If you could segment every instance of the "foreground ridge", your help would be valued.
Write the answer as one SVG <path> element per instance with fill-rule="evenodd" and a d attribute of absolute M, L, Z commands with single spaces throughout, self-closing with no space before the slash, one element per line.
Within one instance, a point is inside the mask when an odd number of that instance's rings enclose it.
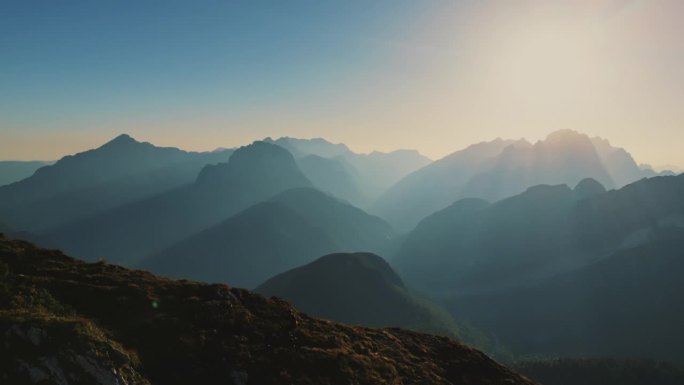
<path fill-rule="evenodd" d="M 349 326 L 312 318 L 295 310 L 285 301 L 275 298 L 268 299 L 248 291 L 219 284 L 204 284 L 160 278 L 146 272 L 130 270 L 103 262 L 90 264 L 67 257 L 59 251 L 42 249 L 24 241 L 10 241 L 0 236 L 0 357 L 0 377 L 3 383 L 36 383 L 47 380 L 51 383 L 86 384 L 189 384 L 474 384 L 533 384 L 529 380 L 498 364 L 480 352 L 447 338 L 394 329 L 375 329 Z"/>

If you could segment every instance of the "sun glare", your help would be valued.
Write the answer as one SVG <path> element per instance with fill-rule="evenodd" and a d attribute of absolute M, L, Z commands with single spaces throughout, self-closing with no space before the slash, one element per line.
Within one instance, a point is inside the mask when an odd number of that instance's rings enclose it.
<path fill-rule="evenodd" d="M 532 28 L 510 36 L 493 47 L 490 79 L 499 89 L 510 97 L 528 99 L 532 101 L 553 99 L 557 101 L 581 97 L 589 85 L 594 83 L 595 76 L 602 64 L 599 59 L 599 43 L 596 34 L 577 28 L 558 29 L 548 28 Z"/>

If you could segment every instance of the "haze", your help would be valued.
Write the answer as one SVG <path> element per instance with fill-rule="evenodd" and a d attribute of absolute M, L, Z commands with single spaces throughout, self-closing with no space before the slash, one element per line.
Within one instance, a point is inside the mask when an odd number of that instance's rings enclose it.
<path fill-rule="evenodd" d="M 90 148 L 124 131 L 155 144 L 200 151 L 239 145 L 267 136 L 324 137 L 361 151 L 415 148 L 434 159 L 472 143 L 498 137 L 540 139 L 553 130 L 568 128 L 611 139 L 613 145 L 629 148 L 637 161 L 656 165 L 683 165 L 684 85 L 683 3 L 679 1 L 586 0 L 569 2 L 529 1 L 382 1 L 366 2 L 208 2 L 201 6 L 187 2 L 41 2 L 6 1 L 0 14 L 0 159 L 52 159 Z"/>

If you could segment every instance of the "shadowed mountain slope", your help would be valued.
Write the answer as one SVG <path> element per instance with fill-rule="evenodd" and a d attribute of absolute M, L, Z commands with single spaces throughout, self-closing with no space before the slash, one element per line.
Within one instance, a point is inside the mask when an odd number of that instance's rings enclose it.
<path fill-rule="evenodd" d="M 24 383 L 37 373 L 47 373 L 46 381 L 56 381 L 60 373 L 70 373 L 81 378 L 70 383 L 97 384 L 121 383 L 170 385 L 194 383 L 211 384 L 463 384 L 531 384 L 533 383 L 494 362 L 485 355 L 450 339 L 395 329 L 372 329 L 348 326 L 312 318 L 298 312 L 282 300 L 268 299 L 241 289 L 158 278 L 146 272 L 134 271 L 102 263 L 88 264 L 71 259 L 57 251 L 43 250 L 23 242 L 0 240 L 0 263 L 5 278 L 0 283 L 0 349 L 11 349 L 12 355 L 0 362 L 0 377 L 12 383 Z"/>
<path fill-rule="evenodd" d="M 291 155 L 281 147 L 262 142 L 256 142 L 235 151 L 228 162 L 204 167 L 194 182 L 156 196 L 115 208 L 99 215 L 58 228 L 48 233 L 58 246 L 79 257 L 91 260 L 104 257 L 111 261 L 122 261 L 135 262 L 216 224 L 245 208 L 264 200 L 282 191 L 296 187 L 307 187 L 312 184 L 301 173 Z"/>
<path fill-rule="evenodd" d="M 282 203 L 269 202 L 255 205 L 219 224 L 201 232 L 143 261 L 141 267 L 162 275 L 212 282 L 227 282 L 242 287 L 252 288 L 273 275 L 312 260 L 321 255 L 338 248 L 326 232 L 312 224 Z"/>
<path fill-rule="evenodd" d="M 472 145 L 465 149 L 454 153 L 432 163 L 410 174 L 402 179 L 381 196 L 370 211 L 387 220 L 400 231 L 407 231 L 412 229 L 418 221 L 431 213 L 441 209 L 457 200 L 461 191 L 469 179 L 479 171 L 487 161 L 501 153 L 508 146 L 515 143 L 511 141 L 498 139 L 491 142 L 485 142 Z"/>
<path fill-rule="evenodd" d="M 531 187 L 527 192 L 490 205 L 480 200 L 461 200 L 423 220 L 410 234 L 392 261 L 408 282 L 434 294 L 497 289 L 537 280 L 584 266 L 619 250 L 637 246 L 657 237 L 671 227 L 684 228 L 684 175 L 645 179 L 617 190 L 601 193 L 603 189 L 596 181 L 584 180 L 573 190 L 564 185 Z"/>
<path fill-rule="evenodd" d="M 313 225 L 321 228 L 331 237 L 339 247 L 338 251 L 354 252 L 359 251 L 367 251 L 381 254 L 388 251 L 394 240 L 395 234 L 391 227 L 384 221 L 378 217 L 370 215 L 362 210 L 336 198 L 312 188 L 298 188 L 285 191 L 271 198 L 271 201 L 282 203 L 293 210 L 306 219 Z"/>
<path fill-rule="evenodd" d="M 176 277 L 218 282 L 230 282 L 243 287 L 252 288 L 273 275 L 311 261 L 323 254 L 344 251 L 369 250 L 383 250 L 388 248 L 393 235 L 388 225 L 381 220 L 326 194 L 312 188 L 296 188 L 281 193 L 264 202 L 251 207 L 213 227 L 182 241 L 143 261 L 141 266 L 157 273 Z"/>
<path fill-rule="evenodd" d="M 297 159 L 297 163 L 301 170 L 313 184 L 318 189 L 345 200 L 358 207 L 364 207 L 368 205 L 368 199 L 361 190 L 359 178 L 357 171 L 345 161 L 340 158 L 326 158 L 316 155 L 308 155 L 301 158 Z"/>
<path fill-rule="evenodd" d="M 582 357 L 647 358 L 684 363 L 681 347 L 684 343 L 680 327 L 684 322 L 684 305 L 680 299 L 684 289 L 684 229 L 670 228 L 669 234 L 662 233 L 658 238 L 636 247 L 616 252 L 612 255 L 586 267 L 536 283 L 509 290 L 455 298 L 448 304 L 453 312 L 474 323 L 485 332 L 494 335 L 516 354 L 538 356 Z M 519 312 L 524 308 L 532 311 Z"/>
<path fill-rule="evenodd" d="M 410 293 L 399 276 L 394 272 L 387 262 L 377 255 L 366 253 L 340 254 L 326 255 L 311 263 L 280 274 L 263 283 L 255 291 L 264 295 L 281 297 L 293 303 L 299 310 L 315 316 L 351 324 L 376 327 L 392 326 L 453 336 L 458 334 L 457 326 L 449 314 L 437 306 L 419 298 Z"/>

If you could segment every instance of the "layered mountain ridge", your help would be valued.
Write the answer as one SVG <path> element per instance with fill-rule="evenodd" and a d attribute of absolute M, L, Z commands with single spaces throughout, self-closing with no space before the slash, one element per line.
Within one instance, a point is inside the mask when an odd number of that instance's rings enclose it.
<path fill-rule="evenodd" d="M 198 232 L 216 224 L 232 215 L 277 193 L 290 188 L 311 186 L 310 182 L 299 170 L 292 156 L 280 147 L 261 141 L 234 151 L 228 162 L 205 166 L 193 182 L 146 199 L 120 206 L 98 215 L 57 228 L 46 234 L 55 240 L 58 246 L 73 254 L 85 259 L 93 260 L 103 257 L 114 262 L 135 262 Z"/>
<path fill-rule="evenodd" d="M 573 186 L 586 177 L 595 179 L 608 189 L 621 187 L 642 178 L 657 175 L 651 169 L 641 169 L 624 149 L 612 147 L 608 141 L 587 136 L 571 130 L 560 130 L 550 134 L 533 145 L 525 140 L 512 141 L 499 139 L 474 145 L 445 157 L 407 176 L 388 190 L 371 208 L 371 212 L 384 218 L 400 231 L 409 231 L 424 217 L 451 204 L 458 199 L 471 197 L 495 201 L 524 192 L 528 187 L 541 184 L 565 184 Z"/>
<path fill-rule="evenodd" d="M 64 157 L 52 165 L 39 168 L 32 176 L 12 184 L 0 187 L 0 215 L 17 230 L 43 231 L 94 215 L 115 207 L 149 197 L 190 182 L 195 179 L 198 172 L 206 165 L 227 160 L 233 150 L 205 153 L 192 153 L 173 148 L 156 147 L 146 142 L 139 142 L 127 135 L 123 134 L 95 149 Z"/>

